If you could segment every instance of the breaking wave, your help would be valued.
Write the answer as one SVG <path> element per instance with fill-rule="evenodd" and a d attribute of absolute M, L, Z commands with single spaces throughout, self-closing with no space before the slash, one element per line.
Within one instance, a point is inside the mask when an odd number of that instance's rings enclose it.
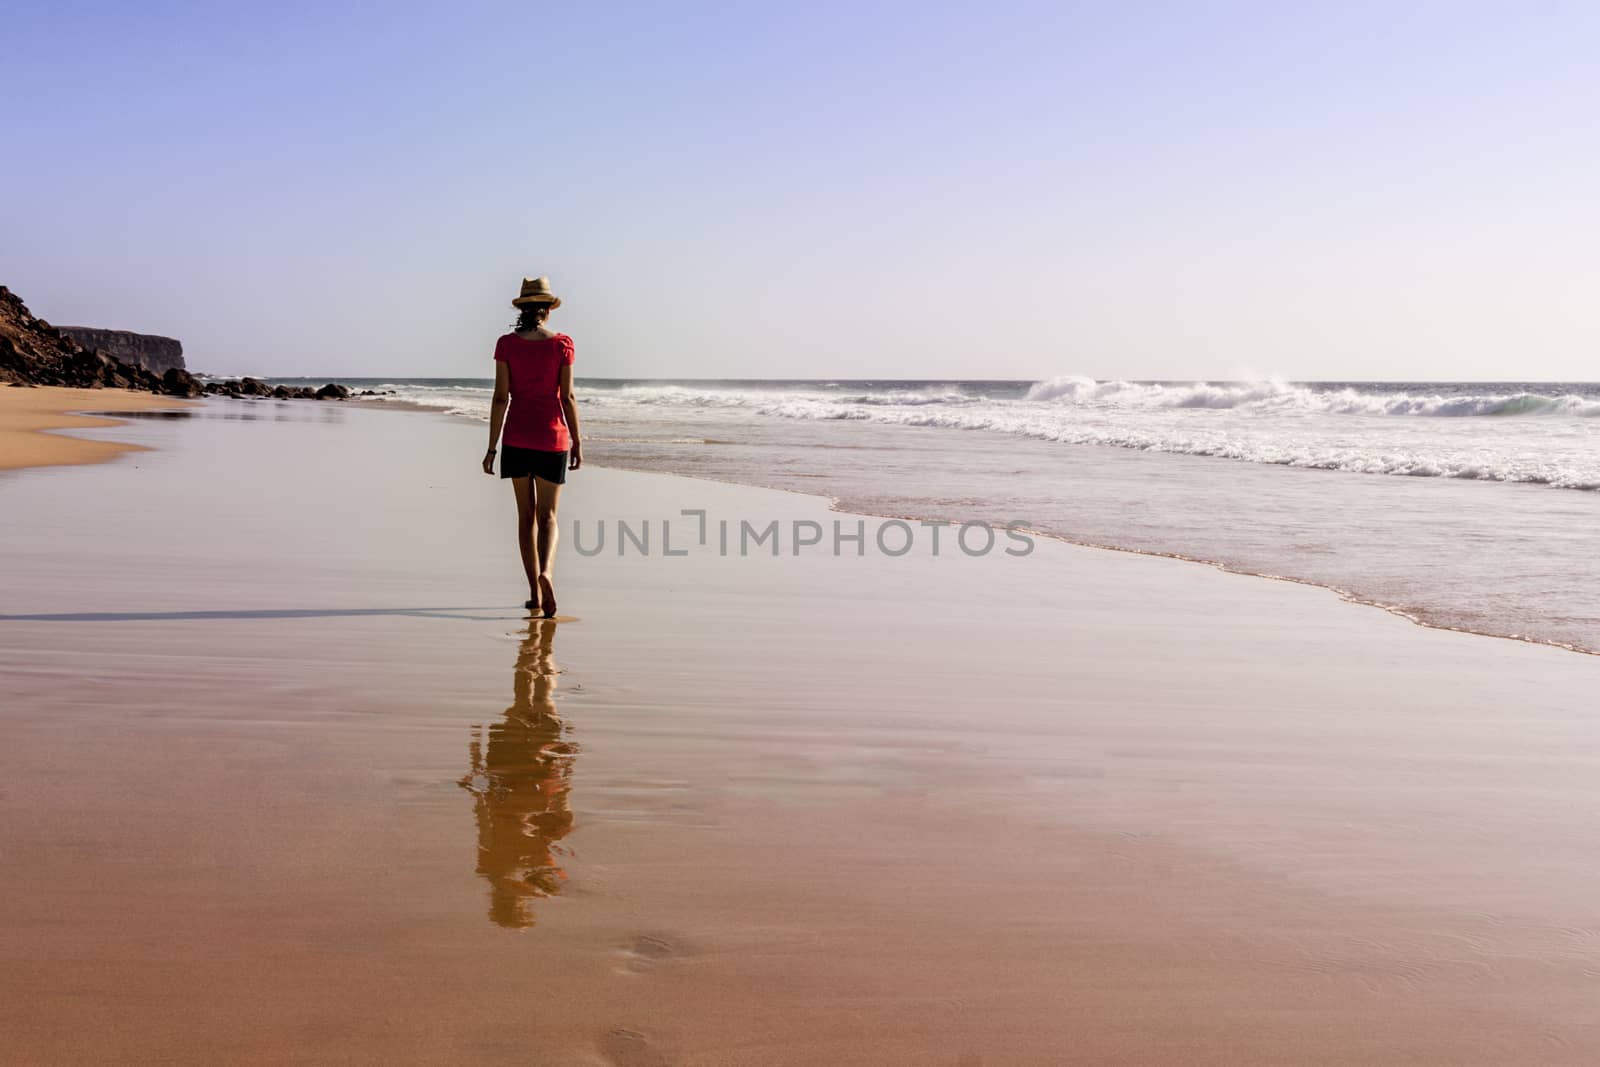
<path fill-rule="evenodd" d="M 1586 386 L 1552 388 L 1548 393 L 1444 383 L 1429 385 L 1308 385 L 1283 382 L 1145 383 L 1067 376 L 1034 383 L 999 382 L 593 383 L 582 388 L 582 402 L 604 409 L 605 417 L 726 424 L 755 416 L 799 420 L 850 420 L 929 429 L 984 431 L 1071 445 L 1092 445 L 1295 467 L 1399 476 L 1525 483 L 1580 490 L 1600 490 L 1600 422 L 1600 391 Z M 396 400 L 479 419 L 487 418 L 489 390 L 480 383 L 384 383 Z"/>
<path fill-rule="evenodd" d="M 1328 389 L 1275 381 L 1239 383 L 1147 384 L 1066 376 L 1039 382 L 1030 387 L 1025 399 L 1036 402 L 1056 402 L 1103 407 L 1253 410 L 1272 413 L 1305 412 L 1351 415 L 1386 415 L 1451 417 L 1541 415 L 1600 416 L 1600 400 L 1571 394 L 1549 396 L 1525 392 L 1510 394 L 1421 394 L 1369 391 L 1351 387 Z"/>

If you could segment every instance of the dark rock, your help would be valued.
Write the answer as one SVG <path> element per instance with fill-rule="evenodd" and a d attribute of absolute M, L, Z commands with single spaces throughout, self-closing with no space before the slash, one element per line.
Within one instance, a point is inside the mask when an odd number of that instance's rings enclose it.
<path fill-rule="evenodd" d="M 274 391 L 259 380 L 246 377 L 241 379 L 220 379 L 206 382 L 204 388 L 206 395 L 226 396 L 231 399 L 251 398 L 255 397 L 268 398 L 274 395 Z"/>
<path fill-rule="evenodd" d="M 162 391 L 168 395 L 179 397 L 194 397 L 203 395 L 204 387 L 184 369 L 175 367 L 167 370 L 162 377 Z"/>
<path fill-rule="evenodd" d="M 201 383 L 189 373 L 182 362 L 181 345 L 173 339 L 80 327 L 57 328 L 31 314 L 21 300 L 7 288 L 0 285 L 0 382 L 29 385 L 140 389 L 179 397 L 216 396 L 291 399 L 346 399 L 352 394 L 348 387 L 333 382 L 314 390 L 303 386 L 269 386 L 254 377 Z M 131 357 L 119 359 L 119 351 Z"/>
<path fill-rule="evenodd" d="M 32 315 L 20 299 L 6 287 L 0 285 L 0 379 L 22 384 L 52 385 L 95 388 L 114 387 L 162 390 L 163 382 L 146 368 L 119 360 L 113 356 L 89 350 L 45 321 Z"/>

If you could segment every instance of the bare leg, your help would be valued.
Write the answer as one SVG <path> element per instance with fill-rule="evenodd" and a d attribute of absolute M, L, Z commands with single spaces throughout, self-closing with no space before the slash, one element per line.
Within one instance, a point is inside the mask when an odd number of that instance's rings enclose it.
<path fill-rule="evenodd" d="M 537 609 L 540 603 L 539 572 L 538 556 L 535 545 L 535 526 L 536 518 L 532 479 L 527 477 L 510 479 L 515 493 L 517 506 L 517 539 L 530 592 L 531 607 Z"/>
<path fill-rule="evenodd" d="M 537 573 L 537 598 L 545 617 L 554 617 L 556 610 L 556 600 L 552 580 L 553 564 L 558 538 L 557 506 L 561 485 L 536 477 L 532 479 L 534 486 L 534 504 L 538 568 Z"/>

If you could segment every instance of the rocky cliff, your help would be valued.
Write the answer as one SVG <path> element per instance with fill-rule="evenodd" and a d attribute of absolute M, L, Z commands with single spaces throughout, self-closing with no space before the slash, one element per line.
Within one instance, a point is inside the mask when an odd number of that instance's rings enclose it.
<path fill-rule="evenodd" d="M 150 370 L 87 349 L 46 322 L 33 316 L 19 298 L 4 286 L 0 286 L 0 379 L 23 384 L 134 388 L 161 391 L 163 379 Z"/>
<path fill-rule="evenodd" d="M 62 329 L 34 316 L 16 295 L 0 284 L 0 384 L 137 389 L 183 397 L 210 395 L 288 399 L 344 400 L 352 394 L 347 387 L 333 382 L 314 390 L 308 387 L 269 386 L 254 379 L 198 381 L 184 368 L 178 341 L 123 332 L 74 327 Z M 177 365 L 161 365 L 117 357 L 118 345 L 132 357 L 151 358 L 168 353 Z M 75 336 L 111 339 L 109 347 L 86 348 Z"/>
<path fill-rule="evenodd" d="M 128 364 L 136 364 L 161 375 L 171 368 L 185 369 L 181 342 L 172 338 L 115 330 L 76 326 L 63 326 L 58 328 L 60 333 L 88 349 L 94 350 Z"/>

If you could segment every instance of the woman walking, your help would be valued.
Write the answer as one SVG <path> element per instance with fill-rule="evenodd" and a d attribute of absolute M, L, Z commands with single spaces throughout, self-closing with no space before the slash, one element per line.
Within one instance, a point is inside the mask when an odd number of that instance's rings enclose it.
<path fill-rule="evenodd" d="M 495 347 L 496 379 L 490 417 L 489 447 L 482 464 L 485 473 L 493 475 L 497 443 L 501 443 L 500 477 L 511 480 L 517 503 L 517 537 L 530 592 L 525 607 L 549 618 L 558 610 L 551 572 L 557 541 L 557 501 L 568 470 L 577 470 L 582 465 L 578 415 L 572 391 L 573 341 L 568 335 L 551 332 L 544 323 L 561 302 L 551 291 L 547 277 L 523 280 L 520 295 L 511 303 L 520 313 L 512 332 L 500 337 Z"/>

